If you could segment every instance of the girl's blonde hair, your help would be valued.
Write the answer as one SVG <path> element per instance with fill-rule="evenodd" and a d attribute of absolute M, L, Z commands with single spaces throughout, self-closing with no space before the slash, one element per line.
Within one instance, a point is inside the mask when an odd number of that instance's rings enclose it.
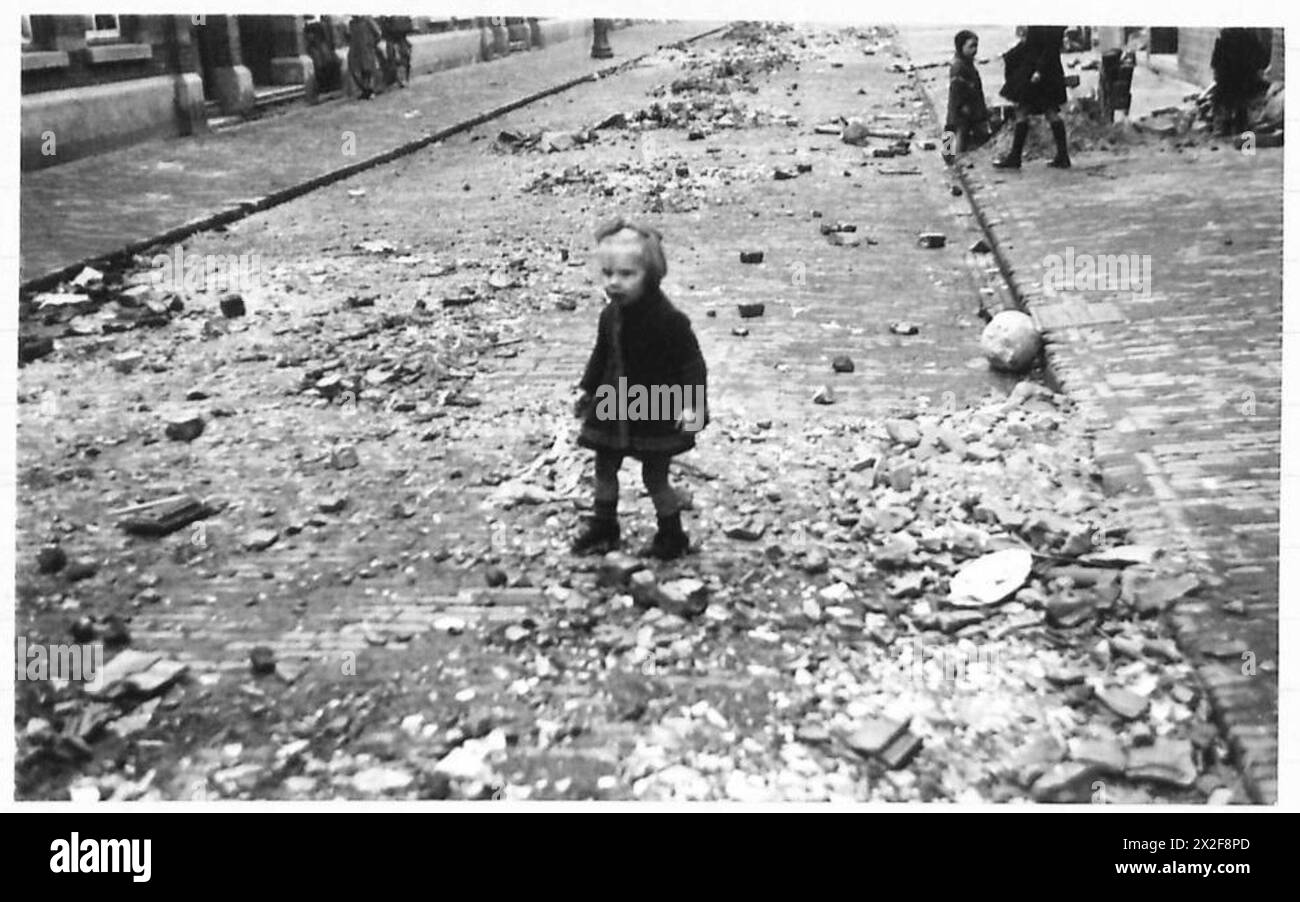
<path fill-rule="evenodd" d="M 624 231 L 633 232 L 639 240 L 643 260 L 647 273 L 647 284 L 656 289 L 667 273 L 667 265 L 662 246 L 662 234 L 651 227 L 618 217 L 601 225 L 595 232 L 597 244 Z"/>

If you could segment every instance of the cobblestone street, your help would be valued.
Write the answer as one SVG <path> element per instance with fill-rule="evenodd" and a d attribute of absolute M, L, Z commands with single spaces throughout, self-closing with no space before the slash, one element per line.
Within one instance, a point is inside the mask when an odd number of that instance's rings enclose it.
<path fill-rule="evenodd" d="M 1077 160 L 1074 172 L 990 178 L 983 162 L 963 182 L 996 221 L 997 255 L 977 246 L 988 235 L 943 159 L 924 84 L 891 64 L 929 57 L 931 36 L 878 30 L 738 26 L 680 45 L 712 27 L 695 22 L 615 32 L 620 59 L 647 55 L 614 76 L 577 84 L 422 149 L 184 240 L 182 255 L 258 255 L 244 316 L 223 315 L 221 290 L 168 291 L 154 322 L 123 330 L 103 311 L 25 318 L 24 335 L 55 337 L 55 350 L 19 370 L 17 634 L 53 644 L 82 631 L 186 668 L 170 691 L 134 707 L 49 684 L 19 683 L 20 798 L 415 798 L 1243 803 L 1275 794 L 1278 462 L 1280 391 L 1281 150 L 1248 159 L 1197 148 L 1192 187 L 1155 154 Z M 566 552 L 591 495 L 591 456 L 575 447 L 571 403 L 603 302 L 591 260 L 595 225 L 618 213 L 650 222 L 665 235 L 668 296 L 690 317 L 709 366 L 710 425 L 672 473 L 692 502 L 685 522 L 698 553 L 654 569 L 659 586 L 694 579 L 709 601 L 686 613 L 645 606 L 614 565 Z M 23 176 L 23 278 L 32 278 L 223 209 L 234 183 L 280 191 L 337 166 L 333 135 L 350 123 L 381 151 L 596 67 L 577 47 L 498 62 L 502 83 L 442 72 L 371 104 L 300 110 L 201 141 L 157 143 L 123 153 L 166 202 L 123 185 L 123 226 L 64 232 L 61 220 L 115 202 L 82 189 L 96 159 Z M 1051 371 L 1021 380 L 991 371 L 979 341 L 988 313 L 1026 303 L 1042 323 L 1051 310 L 1029 294 L 1036 262 L 1064 246 L 1117 254 L 1157 231 L 1154 295 L 1113 323 L 1045 325 Z M 990 605 L 952 603 L 959 572 L 991 552 L 1032 553 L 1033 570 Z M 125 534 L 114 511 L 179 493 L 206 501 L 212 513 L 160 538 Z M 623 468 L 621 510 L 630 550 L 650 539 L 654 513 L 633 468 Z M 909 150 L 897 156 L 843 142 L 837 122 L 852 115 Z M 176 250 L 159 244 L 107 281 L 156 301 L 150 257 Z M 1262 674 L 1242 687 L 1228 679 L 1243 649 L 1254 653 Z M 1247 197 L 1248 215 L 1207 189 L 1230 178 Z M 201 434 L 176 441 L 166 423 L 199 415 Z M 982 666 L 936 674 L 923 665 L 955 657 Z M 439 121 L 404 127 L 393 114 L 410 106 Z M 67 552 L 67 567 L 43 566 L 52 545 Z M 1170 204 L 1154 224 L 1148 194 Z"/>

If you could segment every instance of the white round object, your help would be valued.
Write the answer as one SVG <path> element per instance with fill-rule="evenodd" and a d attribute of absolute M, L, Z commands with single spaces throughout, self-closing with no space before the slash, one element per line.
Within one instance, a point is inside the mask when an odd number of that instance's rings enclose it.
<path fill-rule="evenodd" d="M 1031 317 L 1022 312 L 1009 310 L 997 313 L 984 329 L 981 338 L 981 346 L 991 365 L 997 369 L 1015 373 L 1023 372 L 1031 366 L 1038 355 L 1041 345 L 1041 339 Z"/>

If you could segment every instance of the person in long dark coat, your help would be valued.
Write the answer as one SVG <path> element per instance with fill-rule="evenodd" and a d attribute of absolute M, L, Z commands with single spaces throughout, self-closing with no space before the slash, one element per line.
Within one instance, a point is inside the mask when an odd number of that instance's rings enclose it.
<path fill-rule="evenodd" d="M 599 316 L 597 340 L 579 385 L 582 391 L 573 411 L 584 421 L 577 443 L 596 451 L 594 515 L 572 545 L 575 553 L 605 552 L 618 546 L 620 537 L 617 515 L 619 495 L 618 474 L 625 456 L 641 460 L 643 481 L 656 511 L 658 528 L 648 553 L 662 559 L 676 558 L 690 549 L 681 524 L 681 502 L 668 480 L 670 458 L 694 447 L 696 433 L 707 424 L 707 367 L 688 318 L 668 300 L 659 287 L 667 268 L 658 231 L 619 218 L 596 232 L 607 303 Z"/>
<path fill-rule="evenodd" d="M 373 17 L 360 15 L 349 18 L 349 39 L 348 64 L 349 72 L 357 86 L 361 99 L 369 99 L 378 91 L 382 90 L 383 74 L 380 64 L 378 44 L 382 36 L 378 25 Z"/>
<path fill-rule="evenodd" d="M 975 64 L 979 43 L 978 37 L 973 31 L 963 30 L 954 35 L 955 53 L 949 69 L 950 80 L 945 131 L 951 138 L 951 145 L 944 150 L 953 155 L 977 148 L 989 139 L 989 116 L 981 78 Z"/>
<path fill-rule="evenodd" d="M 332 30 L 328 22 L 328 17 L 322 17 L 318 20 L 306 23 L 304 32 L 308 55 L 312 59 L 319 91 L 326 92 L 337 90 L 341 85 L 341 64 L 335 49 Z"/>
<path fill-rule="evenodd" d="M 385 71 L 385 79 L 399 87 L 404 87 L 410 81 L 411 59 L 411 48 L 409 36 L 414 30 L 413 18 L 409 16 L 379 16 L 378 23 L 385 46 L 381 64 Z"/>
<path fill-rule="evenodd" d="M 1005 54 L 1006 80 L 1000 94 L 1016 105 L 1016 116 L 1012 149 L 1008 155 L 995 161 L 993 165 L 998 168 L 1017 169 L 1021 166 L 1021 157 L 1028 134 L 1030 116 L 1043 115 L 1048 119 L 1057 148 L 1056 156 L 1048 165 L 1058 168 L 1070 168 L 1066 130 L 1059 111 L 1067 100 L 1064 72 L 1060 57 L 1066 26 L 1028 26 L 1022 41 Z"/>
<path fill-rule="evenodd" d="M 1253 29 L 1236 27 L 1221 29 L 1212 53 L 1211 66 L 1215 79 L 1215 95 L 1216 113 L 1221 134 L 1235 134 L 1246 130 L 1249 103 L 1264 86 L 1265 82 L 1260 73 L 1268 64 L 1269 53 Z"/>

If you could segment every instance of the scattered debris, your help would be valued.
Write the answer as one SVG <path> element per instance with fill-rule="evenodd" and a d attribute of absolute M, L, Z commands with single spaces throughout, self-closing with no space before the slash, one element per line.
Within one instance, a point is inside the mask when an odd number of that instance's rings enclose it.
<path fill-rule="evenodd" d="M 56 573 L 63 569 L 68 560 L 67 555 L 61 546 L 55 544 L 43 546 L 37 554 L 38 571 L 43 574 L 51 574 Z"/>
<path fill-rule="evenodd" d="M 276 656 L 274 650 L 267 646 L 256 646 L 250 652 L 250 666 L 253 674 L 261 676 L 273 674 L 276 669 Z"/>
<path fill-rule="evenodd" d="M 118 519 L 118 526 L 126 532 L 137 535 L 157 537 L 167 535 L 196 521 L 211 516 L 216 510 L 206 503 L 187 495 L 173 495 L 153 501 L 113 511 L 109 515 Z"/>
<path fill-rule="evenodd" d="M 844 740 L 850 749 L 865 757 L 879 756 L 893 743 L 905 734 L 908 723 L 881 717 L 861 722 Z"/>
<path fill-rule="evenodd" d="M 219 302 L 220 308 L 223 315 L 228 318 L 243 317 L 246 312 L 246 305 L 243 296 L 238 293 L 228 293 L 220 297 Z"/>
<path fill-rule="evenodd" d="M 958 607 L 991 605 L 1006 600 L 1023 586 L 1032 569 L 1032 555 L 1025 549 L 1005 549 L 981 557 L 963 566 L 950 582 L 949 602 Z"/>
<path fill-rule="evenodd" d="M 812 398 L 813 402 L 820 405 L 830 405 L 836 402 L 835 392 L 830 386 L 822 385 L 815 392 Z"/>
<path fill-rule="evenodd" d="M 172 440 L 188 442 L 193 440 L 203 433 L 205 426 L 205 422 L 202 416 L 196 413 L 180 413 L 168 420 L 164 430 L 166 437 Z"/>

